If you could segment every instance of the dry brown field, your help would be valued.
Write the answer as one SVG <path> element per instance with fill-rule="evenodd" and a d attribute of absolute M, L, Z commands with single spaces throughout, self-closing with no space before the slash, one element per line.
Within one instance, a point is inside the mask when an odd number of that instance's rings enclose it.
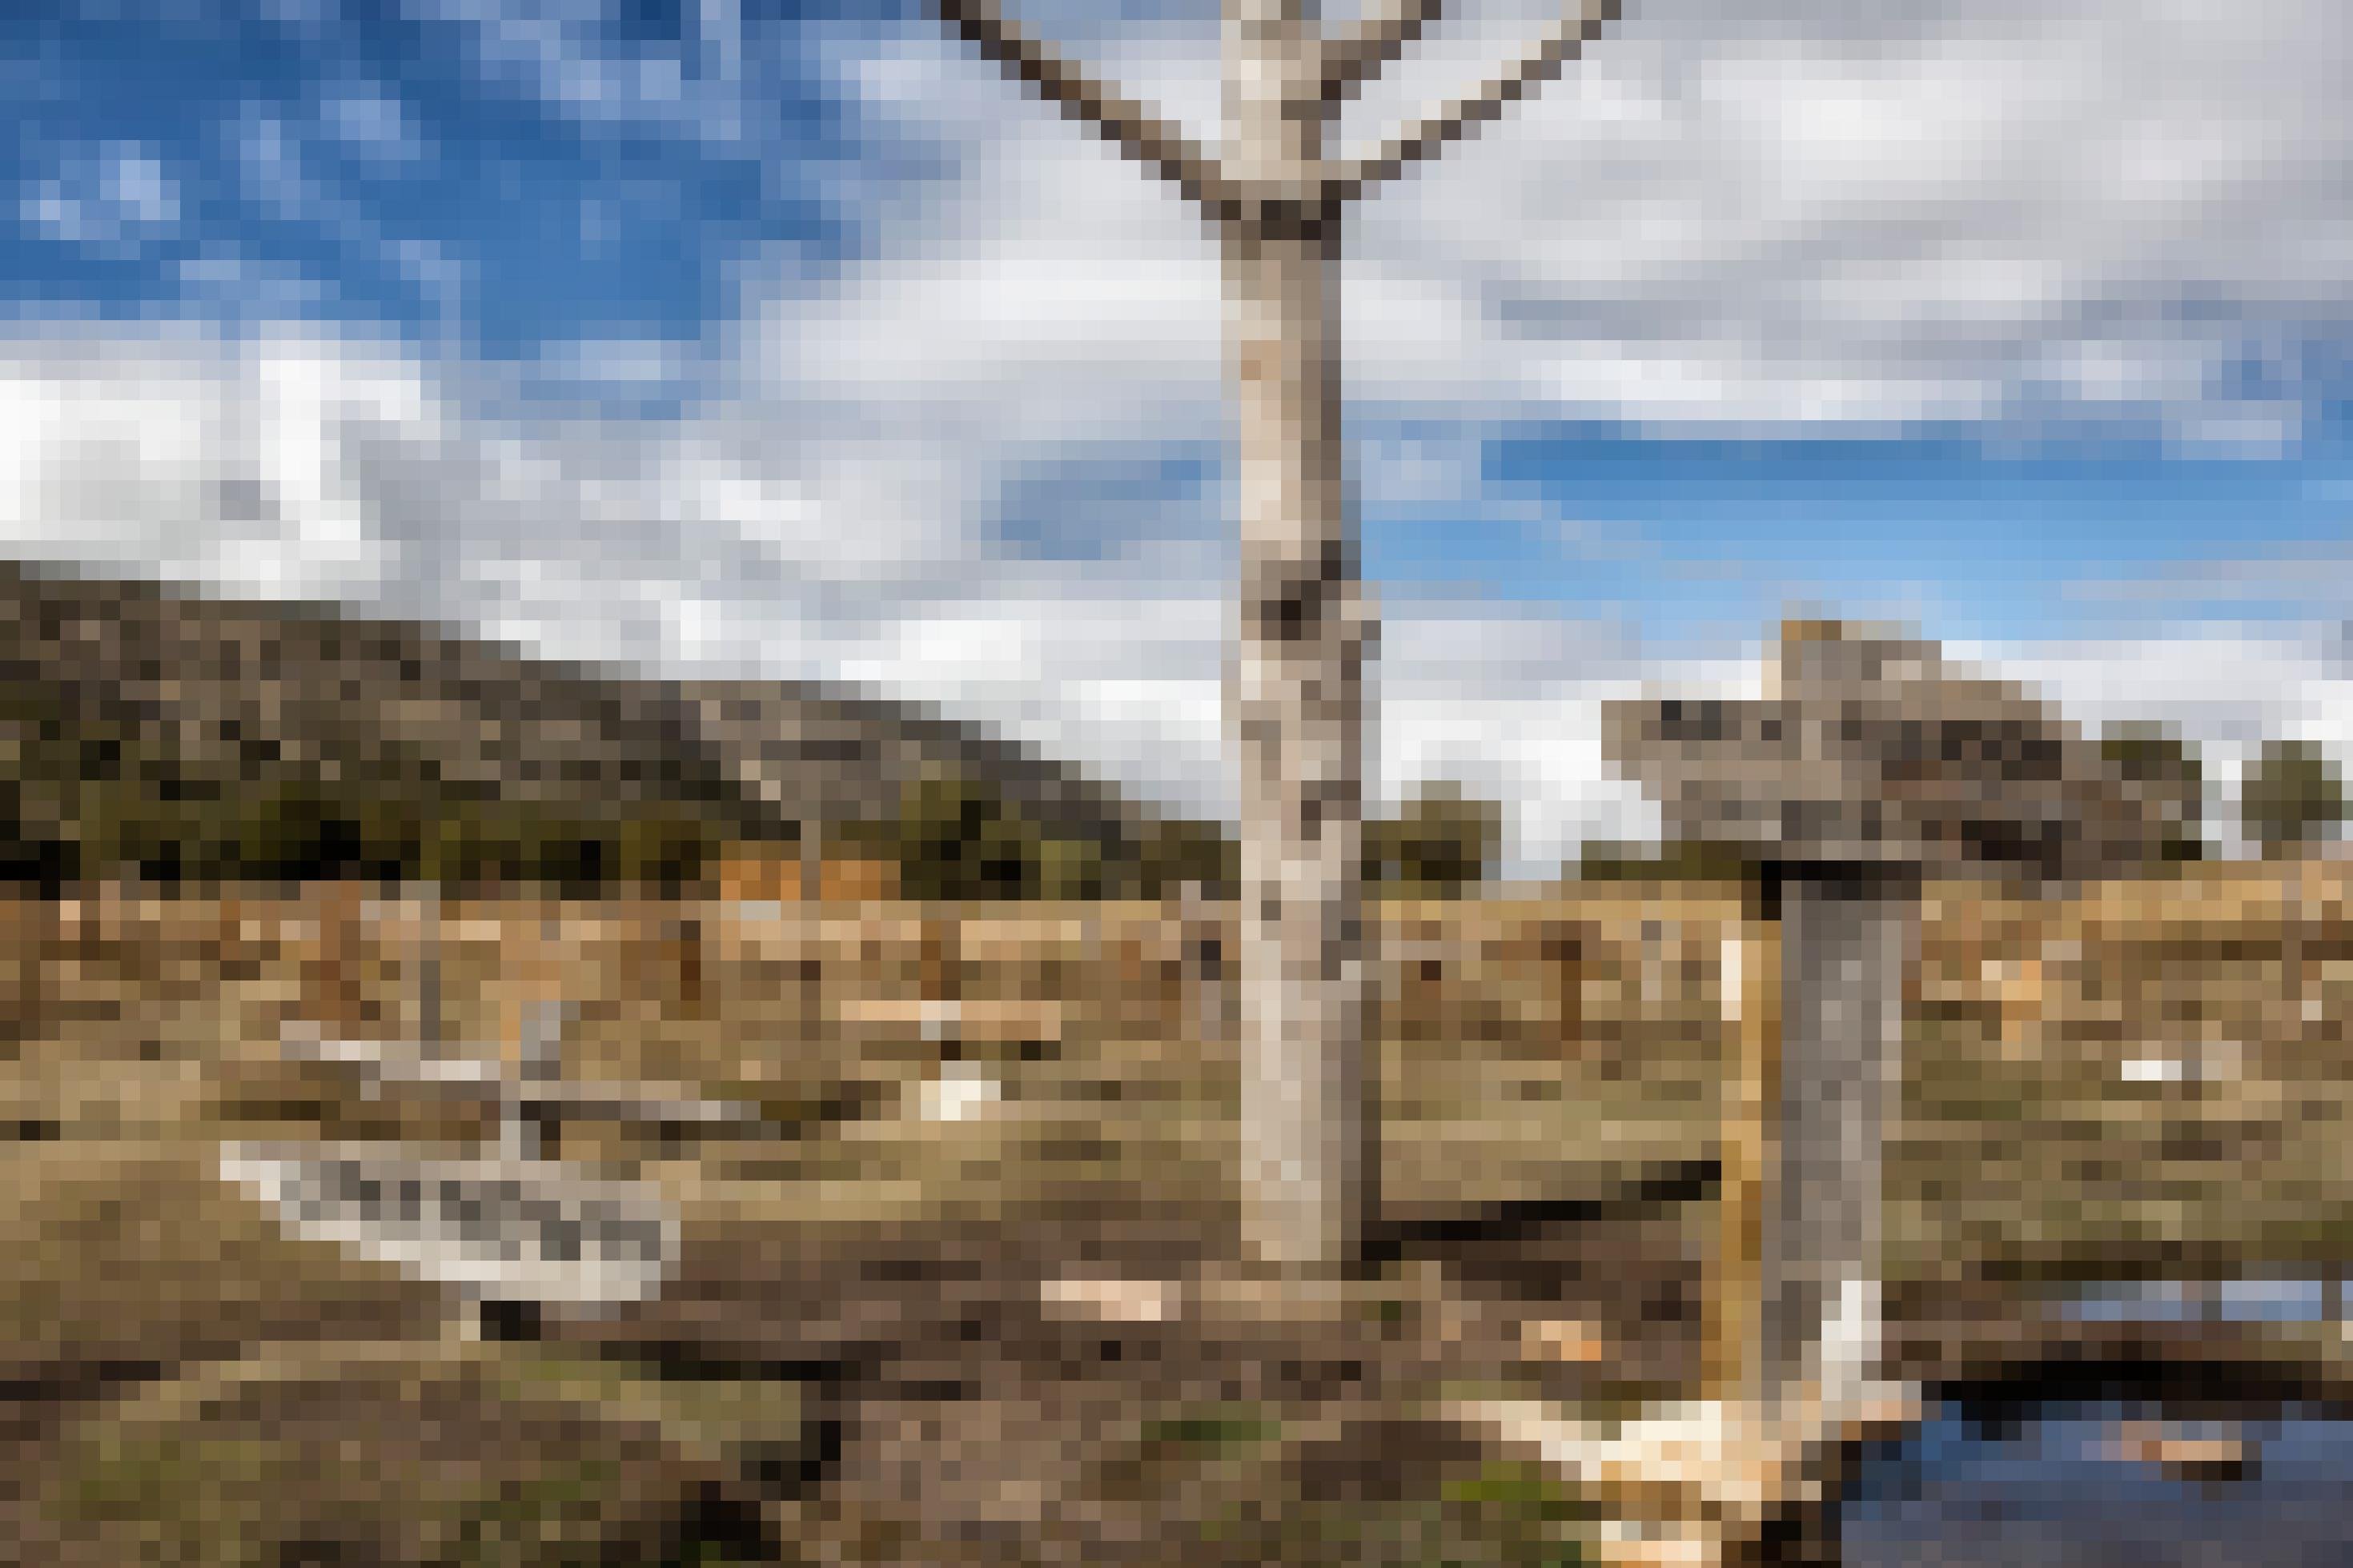
<path fill-rule="evenodd" d="M 1729 894 L 1617 889 L 1381 909 L 1385 1208 L 1399 1226 L 1377 1301 L 1345 1322 L 1208 1331 L 1059 1323 L 1036 1308 L 1039 1278 L 1074 1267 L 1180 1277 L 1217 1256 L 1229 1222 L 1235 1066 L 1208 938 L 1230 960 L 1232 933 L 1151 907 L 445 902 L 438 979 L 447 1038 L 511 1041 L 522 1005 L 557 995 L 576 1005 L 564 1070 L 758 1101 L 780 1129 L 771 1137 L 682 1142 L 583 1126 L 563 1153 L 659 1183 L 685 1215 L 681 1277 L 658 1310 L 522 1346 L 453 1347 L 438 1290 L 286 1236 L 211 1167 L 220 1139 L 332 1136 L 466 1147 L 487 1133 L 479 1111 L 361 1095 L 336 1069 L 287 1065 L 277 1040 L 292 1021 L 385 1038 L 417 1031 L 418 905 L 332 889 L 297 898 L 0 904 L 0 1149 L 14 1201 L 1 1207 L 0 1380 L 9 1388 L 0 1494 L 25 1561 L 1155 1561 L 1174 1540 L 1208 1562 L 1316 1556 L 1260 1515 L 1265 1499 L 1341 1560 L 1573 1560 L 1580 1505 L 1492 1458 L 1449 1452 L 1399 1413 L 1447 1388 L 1514 1378 L 1592 1403 L 1685 1377 L 1709 1226 L 1706 1198 L 1611 1208 L 1630 1183 L 1713 1157 L 1725 1039 L 1718 952 L 1740 915 Z M 2035 906 L 1946 888 L 1928 895 L 1891 1195 L 1890 1267 L 1898 1281 L 2302 1265 L 2348 1257 L 2343 1058 L 2353 958 L 2339 868 L 2221 868 Z M 998 1085 L 998 1100 L 956 1121 L 924 1114 L 947 1058 Z M 705 1357 L 653 1370 L 625 1353 L 659 1344 Z"/>

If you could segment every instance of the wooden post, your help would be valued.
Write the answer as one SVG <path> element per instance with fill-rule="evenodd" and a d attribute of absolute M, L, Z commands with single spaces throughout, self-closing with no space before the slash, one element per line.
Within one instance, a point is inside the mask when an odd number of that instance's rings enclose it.
<path fill-rule="evenodd" d="M 1222 226 L 1230 374 L 1239 403 L 1240 642 L 1227 696 L 1228 721 L 1241 773 L 1242 1179 L 1244 1244 L 1262 1262 L 1311 1270 L 1341 1266 L 1357 1255 L 1373 1170 L 1363 1041 L 1367 975 L 1362 906 L 1362 664 L 1368 631 L 1342 483 L 1333 229 L 1322 215 L 1272 203 L 1250 220 Z M 1322 114 L 1299 112 L 1302 76 L 1315 69 L 1312 27 L 1297 0 L 1229 0 L 1225 26 L 1229 171 L 1250 184 L 1303 189 L 1321 160 Z"/>
<path fill-rule="evenodd" d="M 516 1076 L 508 1085 L 501 1109 L 501 1157 L 519 1161 L 557 1157 L 561 1121 L 546 1108 L 530 1101 L 530 1089 L 561 1078 L 563 1032 L 568 1017 L 565 1003 L 551 999 L 526 1000 L 521 1009 Z"/>
<path fill-rule="evenodd" d="M 1174 126 L 1095 80 L 1004 16 L 996 0 L 933 0 L 943 19 L 986 56 L 1193 200 L 1216 229 L 1225 275 L 1229 363 L 1237 405 L 1240 565 L 1238 644 L 1226 670 L 1225 717 L 1240 771 L 1241 862 L 1238 952 L 1243 1243 L 1252 1260 L 1285 1273 L 1326 1274 L 1356 1264 L 1377 1172 L 1364 1037 L 1373 971 L 1362 908 L 1363 666 L 1375 642 L 1374 616 L 1361 587 L 1354 523 L 1341 470 L 1335 268 L 1339 223 L 1345 205 L 1409 165 L 1429 159 L 1562 68 L 1618 10 L 1616 0 L 1588 0 L 1472 93 L 1408 126 L 1363 160 L 1326 160 L 1324 132 L 1335 110 L 1419 37 L 1443 8 L 1439 0 L 1378 0 L 1357 20 L 1326 34 L 1314 0 L 1224 0 L 1225 154 L 1211 155 Z"/>
<path fill-rule="evenodd" d="M 322 1026 L 332 1034 L 345 1038 L 364 1037 L 368 1032 L 363 1004 L 362 964 L 353 961 L 362 898 L 358 884 L 346 878 L 313 884 L 311 903 L 318 925 L 311 976 L 314 1010 Z"/>
<path fill-rule="evenodd" d="M 1767 1109 L 1778 1123 L 1777 1177 L 1767 1187 L 1761 1284 L 1762 1388 L 1783 1392 L 1812 1382 L 1828 1400 L 1857 1390 L 1875 1373 L 1880 1335 L 1880 1254 L 1883 1133 L 1901 1074 L 1905 980 L 1916 943 L 1918 904 L 1914 885 L 1900 872 L 1798 867 L 1786 878 L 1781 893 L 1780 1048 L 1777 1089 L 1768 1078 Z"/>
<path fill-rule="evenodd" d="M 0 1027 L 0 1044 L 11 1057 L 23 1043 L 38 1037 L 44 1026 L 45 1008 L 42 1002 L 47 928 L 56 906 L 37 898 L 11 896 L 0 900 L 0 915 L 5 915 L 5 928 L 0 928 L 0 942 L 5 944 L 5 994 L 0 1000 L 0 1011 L 5 1011 L 5 1026 Z"/>
<path fill-rule="evenodd" d="M 1229 1029 L 1225 1001 L 1228 962 L 1219 910 L 1207 899 L 1199 883 L 1188 880 L 1182 885 L 1179 897 L 1179 928 L 1183 949 L 1184 968 L 1196 1033 L 1206 1042 L 1224 1042 Z"/>
<path fill-rule="evenodd" d="M 498 1054 L 504 1059 L 511 1055 L 518 1072 L 523 1071 L 534 1047 L 537 1007 L 562 999 L 560 950 L 563 924 L 536 899 L 529 900 L 509 900 L 500 909 L 495 924 L 501 938 L 494 984 L 500 988 Z"/>
<path fill-rule="evenodd" d="M 443 1039 L 440 975 L 441 945 L 443 937 L 439 883 L 436 879 L 424 883 L 418 899 L 417 1011 L 417 1043 L 426 1055 L 438 1054 Z"/>
<path fill-rule="evenodd" d="M 688 1016 L 699 1019 L 706 1017 L 703 967 L 704 933 L 702 921 L 698 911 L 682 919 L 676 925 L 677 939 L 678 988 L 682 1009 Z"/>
<path fill-rule="evenodd" d="M 1721 955 L 1726 1018 L 1732 1025 L 1720 1139 L 1720 1223 L 1716 1276 L 1708 1296 L 1706 1394 L 1718 1400 L 1754 1399 L 1763 1394 L 1762 1315 L 1764 1221 L 1767 1188 L 1778 1168 L 1773 1089 L 1779 1083 L 1781 936 L 1778 921 L 1750 914 L 1723 938 Z"/>
<path fill-rule="evenodd" d="M 953 912 L 944 914 L 926 910 L 918 915 L 917 994 L 923 1005 L 922 1035 L 926 1043 L 938 1046 L 943 1060 L 960 1059 L 963 1054 L 961 971 L 961 923 Z"/>

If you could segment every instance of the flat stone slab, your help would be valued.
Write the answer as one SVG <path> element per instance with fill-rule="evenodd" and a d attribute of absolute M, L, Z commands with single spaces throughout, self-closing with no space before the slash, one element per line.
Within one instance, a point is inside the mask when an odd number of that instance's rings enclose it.
<path fill-rule="evenodd" d="M 658 1293 L 678 1258 L 678 1220 L 667 1204 L 642 1184 L 596 1180 L 549 1161 L 421 1159 L 370 1145 L 228 1143 L 220 1152 L 219 1174 L 274 1207 L 293 1235 L 339 1246 L 409 1275 L 456 1288 L 470 1300 L 534 1302 L 595 1309 L 646 1300 Z"/>

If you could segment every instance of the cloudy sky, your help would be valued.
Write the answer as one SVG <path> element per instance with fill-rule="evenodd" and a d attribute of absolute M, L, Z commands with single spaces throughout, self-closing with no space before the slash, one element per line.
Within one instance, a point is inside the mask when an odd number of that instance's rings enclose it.
<path fill-rule="evenodd" d="M 0 531 L 14 553 L 441 619 L 570 658 L 850 681 L 996 721 L 1175 804 L 1224 810 L 1216 696 L 1233 560 L 1216 252 L 1183 202 L 948 40 L 913 0 L 32 0 L 0 10 L 0 89 L 20 130 L 0 142 Z M 2338 0 L 1630 0 L 1628 18 L 1544 95 L 1360 208 L 1346 233 L 1344 375 L 1366 557 L 1386 618 L 1378 737 L 1382 795 L 1444 775 L 1506 796 L 1520 871 L 1651 821 L 1597 756 L 1594 703 L 1649 681 L 1737 687 L 1788 610 L 1901 618 L 2100 722 L 2137 716 L 2178 723 L 2223 781 L 2264 735 L 2352 742 L 2343 656 L 2353 573 L 2353 14 Z M 1214 142 L 1219 132 L 1215 0 L 1017 0 L 1015 14 Z M 1461 0 L 1456 17 L 1341 118 L 1344 149 L 1489 72 L 1544 20 L 1535 0 Z"/>

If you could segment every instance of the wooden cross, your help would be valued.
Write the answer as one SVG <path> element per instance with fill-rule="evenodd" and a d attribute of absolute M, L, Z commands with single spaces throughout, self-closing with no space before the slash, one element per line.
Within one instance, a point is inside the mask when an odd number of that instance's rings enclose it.
<path fill-rule="evenodd" d="M 944 23 L 1013 78 L 1179 190 L 1217 232 L 1224 268 L 1229 372 L 1238 409 L 1241 565 L 1239 645 L 1227 670 L 1226 724 L 1242 770 L 1240 951 L 1243 1244 L 1256 1260 L 1285 1272 L 1330 1272 L 1357 1262 L 1377 1172 L 1363 1036 L 1371 973 L 1362 911 L 1363 667 L 1377 643 L 1377 616 L 1361 583 L 1356 534 L 1341 459 L 1335 261 L 1345 207 L 1466 135 L 1558 72 L 1620 11 L 1620 0 L 1582 0 L 1501 71 L 1354 159 L 1327 156 L 1324 132 L 1335 111 L 1444 16 L 1445 0 L 1377 0 L 1359 22 L 1325 32 L 1312 0 L 1224 0 L 1225 148 L 1213 154 L 1148 108 L 1097 81 L 986 0 L 934 0 Z"/>

